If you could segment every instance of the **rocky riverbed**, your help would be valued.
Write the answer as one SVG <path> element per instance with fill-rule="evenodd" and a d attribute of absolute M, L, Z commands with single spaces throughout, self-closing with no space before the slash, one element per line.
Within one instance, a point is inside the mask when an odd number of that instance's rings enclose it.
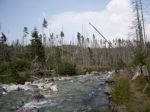
<path fill-rule="evenodd" d="M 52 80 L 47 78 L 34 81 L 35 82 L 27 82 L 23 85 L 18 85 L 12 84 L 8 85 L 4 84 L 1 84 L 0 89 L 0 112 L 53 112 L 108 112 L 110 111 L 110 107 L 107 94 L 104 93 L 108 90 L 107 89 L 106 80 L 110 77 L 111 73 L 98 73 L 94 74 L 88 74 L 79 76 L 69 77 L 57 77 Z"/>

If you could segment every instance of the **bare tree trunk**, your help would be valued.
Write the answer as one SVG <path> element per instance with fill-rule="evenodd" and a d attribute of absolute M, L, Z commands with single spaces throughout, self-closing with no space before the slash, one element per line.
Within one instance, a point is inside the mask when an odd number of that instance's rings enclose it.
<path fill-rule="evenodd" d="M 136 9 L 137 13 L 136 11 L 137 15 L 137 19 L 138 31 L 139 36 L 140 40 L 140 48 L 144 48 L 143 34 L 141 22 L 139 10 L 139 5 L 138 0 L 136 0 Z"/>
<path fill-rule="evenodd" d="M 145 27 L 145 25 L 143 13 L 142 1 L 140 0 L 140 6 L 141 14 L 142 22 L 143 32 L 143 36 L 145 42 L 146 40 Z"/>

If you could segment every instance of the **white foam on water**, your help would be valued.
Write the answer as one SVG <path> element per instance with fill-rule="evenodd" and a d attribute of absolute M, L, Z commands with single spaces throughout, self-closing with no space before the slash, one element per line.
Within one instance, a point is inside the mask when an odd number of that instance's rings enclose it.
<path fill-rule="evenodd" d="M 39 108 L 43 107 L 47 104 L 49 103 L 46 101 L 42 101 L 40 102 L 30 102 L 25 104 L 24 107 L 25 108 Z"/>

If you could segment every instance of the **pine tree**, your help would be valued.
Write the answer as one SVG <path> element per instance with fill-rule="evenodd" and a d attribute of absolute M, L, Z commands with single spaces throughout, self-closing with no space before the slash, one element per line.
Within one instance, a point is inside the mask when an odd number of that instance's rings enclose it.
<path fill-rule="evenodd" d="M 23 47 L 24 45 L 24 44 L 27 45 L 27 36 L 29 33 L 28 32 L 28 28 L 26 27 L 24 27 L 23 32 Z M 25 40 L 25 43 L 24 42 Z"/>
<path fill-rule="evenodd" d="M 0 43 L 5 44 L 7 40 L 7 38 L 5 34 L 3 33 L 1 33 L 2 36 L 0 38 Z"/>
<path fill-rule="evenodd" d="M 38 57 L 38 62 L 40 62 L 42 64 L 46 63 L 45 62 L 45 53 L 44 48 L 41 41 L 40 37 L 36 28 L 35 28 L 33 32 L 32 33 L 31 48 L 31 56 L 33 60 L 37 55 Z"/>
<path fill-rule="evenodd" d="M 1 33 L 0 40 L 0 62 L 5 62 L 10 61 L 10 54 L 7 43 L 5 42 L 7 42 L 7 38 L 5 34 L 3 33 Z"/>
<path fill-rule="evenodd" d="M 46 45 L 46 39 L 47 41 L 46 37 L 47 39 L 45 32 L 44 34 L 44 29 L 47 29 L 48 25 L 48 23 L 46 19 L 44 18 L 43 20 L 42 27 L 43 39 L 43 43 L 45 47 Z"/>

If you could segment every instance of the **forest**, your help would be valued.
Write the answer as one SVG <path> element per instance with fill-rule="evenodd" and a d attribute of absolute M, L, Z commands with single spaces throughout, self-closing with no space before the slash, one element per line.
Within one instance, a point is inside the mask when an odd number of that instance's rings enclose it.
<path fill-rule="evenodd" d="M 23 35 L 21 41 L 17 40 L 12 42 L 11 44 L 7 44 L 7 39 L 6 35 L 2 32 L 0 42 L 0 72 L 1 82 L 9 82 L 7 83 L 13 82 L 13 78 L 15 77 L 19 78 L 17 82 L 28 80 L 33 75 L 34 75 L 33 71 L 43 70 L 44 71 L 38 74 L 42 75 L 46 71 L 50 70 L 54 70 L 56 74 L 64 75 L 68 75 L 85 74 L 86 72 L 97 71 L 102 71 L 115 69 L 119 69 L 127 67 L 136 66 L 140 64 L 145 65 L 145 64 L 149 67 L 150 58 L 149 57 L 150 43 L 146 35 L 144 25 L 143 11 L 140 3 L 134 3 L 135 11 L 135 18 L 132 31 L 133 39 L 127 40 L 121 38 L 117 38 L 110 41 L 104 38 L 97 39 L 94 33 L 91 38 L 85 37 L 79 32 L 77 32 L 76 37 L 77 43 L 71 42 L 71 40 L 69 44 L 64 44 L 63 41 L 65 37 L 65 33 L 61 30 L 59 34 L 50 33 L 48 37 L 44 31 L 48 27 L 48 23 L 46 19 L 43 19 L 42 28 L 43 33 L 39 33 L 37 28 L 35 27 L 31 33 L 29 32 L 27 27 L 23 27 Z M 27 40 L 30 36 L 32 38 L 28 44 Z"/>

